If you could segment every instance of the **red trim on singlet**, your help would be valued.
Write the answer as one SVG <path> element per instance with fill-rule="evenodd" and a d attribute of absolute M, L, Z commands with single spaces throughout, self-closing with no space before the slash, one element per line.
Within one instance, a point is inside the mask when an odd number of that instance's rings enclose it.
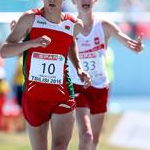
<path fill-rule="evenodd" d="M 69 14 L 65 14 L 64 19 L 65 20 L 69 20 L 74 23 L 76 22 L 76 20 L 73 16 Z"/>
<path fill-rule="evenodd" d="M 82 52 L 78 52 L 80 53 L 84 53 L 93 52 L 104 49 L 105 48 L 104 44 L 99 44 L 99 45 L 93 48 L 86 50 Z"/>
<path fill-rule="evenodd" d="M 25 14 L 31 14 L 32 13 L 36 15 L 40 15 L 43 16 L 43 9 L 41 8 L 42 9 L 37 8 L 35 9 L 33 9 L 29 11 L 25 12 Z M 74 23 L 76 22 L 76 19 L 70 14 L 63 14 L 65 15 L 62 21 L 69 20 Z"/>

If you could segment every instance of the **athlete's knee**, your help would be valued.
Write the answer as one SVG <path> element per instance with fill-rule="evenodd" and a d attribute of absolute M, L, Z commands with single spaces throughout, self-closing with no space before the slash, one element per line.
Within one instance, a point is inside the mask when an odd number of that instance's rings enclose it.
<path fill-rule="evenodd" d="M 84 143 L 85 144 L 91 144 L 93 141 L 93 136 L 91 132 L 86 132 L 82 134 L 80 138 L 80 142 Z"/>
<path fill-rule="evenodd" d="M 97 146 L 99 142 L 99 136 L 94 136 L 93 139 L 93 145 Z"/>
<path fill-rule="evenodd" d="M 69 141 L 60 139 L 61 140 L 53 141 L 52 146 L 52 150 L 67 150 L 68 144 L 69 146 Z"/>

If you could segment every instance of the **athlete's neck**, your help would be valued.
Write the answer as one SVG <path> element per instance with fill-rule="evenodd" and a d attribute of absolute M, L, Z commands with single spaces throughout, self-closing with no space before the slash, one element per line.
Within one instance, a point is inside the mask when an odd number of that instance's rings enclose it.
<path fill-rule="evenodd" d="M 82 31 L 82 34 L 86 36 L 91 32 L 93 25 L 94 21 L 94 17 L 92 13 L 91 14 L 83 15 L 84 14 L 79 14 L 78 17 L 79 18 L 83 21 L 84 27 Z"/>
<path fill-rule="evenodd" d="M 43 16 L 50 22 L 57 24 L 61 23 L 61 22 L 63 18 L 63 14 L 61 12 L 61 10 L 60 10 L 56 12 L 48 10 L 47 11 L 44 7 L 43 10 Z M 54 14 L 55 14 L 55 15 L 54 16 Z"/>
<path fill-rule="evenodd" d="M 93 24 L 94 20 L 94 17 L 92 13 L 84 14 L 80 14 L 79 12 L 78 17 L 79 18 L 82 20 L 84 25 L 87 26 Z"/>

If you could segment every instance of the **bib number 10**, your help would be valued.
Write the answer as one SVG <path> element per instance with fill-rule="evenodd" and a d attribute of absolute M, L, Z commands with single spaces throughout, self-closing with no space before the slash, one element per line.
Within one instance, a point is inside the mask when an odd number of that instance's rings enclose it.
<path fill-rule="evenodd" d="M 53 74 L 54 74 L 55 70 L 55 65 L 52 63 L 48 65 L 49 64 L 44 63 L 42 64 L 43 68 L 43 73 L 44 75 L 47 71 L 50 75 Z"/>

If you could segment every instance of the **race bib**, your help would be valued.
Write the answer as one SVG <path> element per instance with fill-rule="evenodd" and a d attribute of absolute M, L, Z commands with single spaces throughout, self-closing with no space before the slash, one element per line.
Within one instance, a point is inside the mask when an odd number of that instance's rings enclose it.
<path fill-rule="evenodd" d="M 50 54 L 34 52 L 32 55 L 31 62 L 30 70 L 29 75 L 29 79 L 30 81 L 34 81 L 42 83 L 53 84 L 63 84 L 63 76 L 64 64 L 65 60 L 64 56 L 57 54 Z"/>
<path fill-rule="evenodd" d="M 93 81 L 96 80 L 101 79 L 102 75 L 103 75 L 104 69 L 102 63 L 103 65 L 103 57 L 101 57 L 101 52 L 98 51 L 96 52 L 80 53 L 80 57 L 84 71 L 87 71 L 91 77 Z"/>

